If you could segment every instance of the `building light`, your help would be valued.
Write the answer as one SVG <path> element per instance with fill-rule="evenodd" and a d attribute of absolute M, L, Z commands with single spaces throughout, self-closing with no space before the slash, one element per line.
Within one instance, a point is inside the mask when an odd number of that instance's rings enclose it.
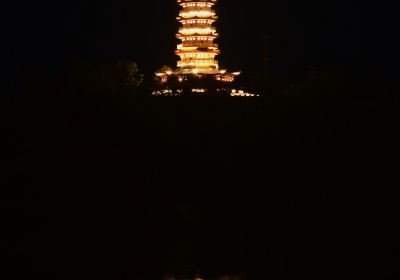
<path fill-rule="evenodd" d="M 206 89 L 202 89 L 194 88 L 193 87 L 192 92 L 197 93 L 205 93 L 206 91 Z"/>
<path fill-rule="evenodd" d="M 200 78 L 206 76 L 212 77 L 215 80 L 225 83 L 231 83 L 240 72 L 230 73 L 223 69 L 220 70 L 216 57 L 220 54 L 219 46 L 213 41 L 219 36 L 214 25 L 218 18 L 213 7 L 218 0 L 177 0 L 181 8 L 177 19 L 181 26 L 176 35 L 177 39 L 181 41 L 177 46 L 175 53 L 180 58 L 177 64 L 178 70 L 174 71 L 167 71 L 156 76 L 162 81 L 167 82 L 170 76 L 177 76 L 177 81 L 182 82 L 186 80 L 186 75 L 191 75 Z"/>

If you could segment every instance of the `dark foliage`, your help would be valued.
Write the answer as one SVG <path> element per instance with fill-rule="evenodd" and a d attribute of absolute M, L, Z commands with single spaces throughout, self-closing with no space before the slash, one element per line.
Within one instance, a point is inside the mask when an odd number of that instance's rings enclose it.
<path fill-rule="evenodd" d="M 121 92 L 105 85 L 96 71 L 95 78 L 84 81 L 72 78 L 47 81 L 34 76 L 26 81 L 16 95 L 2 96 L 1 118 L 6 152 L 2 159 L 6 164 L 6 193 L 0 197 L 3 209 L 1 247 L 2 279 L 159 279 L 163 273 L 188 264 L 195 264 L 210 278 L 227 273 L 234 273 L 250 279 L 266 278 L 277 279 L 354 279 L 367 264 L 370 274 L 380 279 L 392 279 L 398 271 L 391 262 L 394 245 L 396 204 L 389 194 L 382 196 L 385 180 L 395 175 L 398 144 L 397 130 L 398 84 L 377 80 L 361 81 L 339 69 L 325 69 L 316 79 L 274 83 L 262 98 L 246 99 L 215 96 L 208 97 L 187 95 L 179 98 L 150 97 L 145 86 Z M 368 192 L 365 181 L 378 180 L 372 192 Z M 379 246 L 371 242 L 371 234 L 380 239 Z M 83 67 L 77 77 L 85 76 L 89 72 Z M 380 228 L 381 234 L 372 234 L 371 228 Z"/>

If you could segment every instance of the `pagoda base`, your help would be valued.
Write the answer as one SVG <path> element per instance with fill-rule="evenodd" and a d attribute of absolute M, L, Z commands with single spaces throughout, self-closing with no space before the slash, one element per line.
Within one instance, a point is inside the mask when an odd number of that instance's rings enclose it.
<path fill-rule="evenodd" d="M 158 89 L 152 92 L 152 96 L 172 96 L 195 95 L 222 96 L 230 96 L 234 97 L 238 96 L 243 97 L 255 97 L 260 95 L 249 92 L 241 87 L 239 87 L 234 83 L 236 79 L 242 72 L 227 72 L 227 70 L 214 69 L 210 68 L 180 68 L 180 69 L 156 73 L 157 80 L 159 81 Z"/>
<path fill-rule="evenodd" d="M 181 68 L 176 70 L 157 73 L 155 74 L 160 82 L 165 84 L 171 80 L 177 80 L 180 82 L 186 81 L 190 79 L 196 79 L 201 80 L 205 79 L 207 80 L 211 78 L 216 81 L 219 81 L 227 83 L 231 83 L 235 81 L 236 77 L 242 73 L 240 72 L 227 72 L 227 70 L 223 70 L 208 68 Z"/>

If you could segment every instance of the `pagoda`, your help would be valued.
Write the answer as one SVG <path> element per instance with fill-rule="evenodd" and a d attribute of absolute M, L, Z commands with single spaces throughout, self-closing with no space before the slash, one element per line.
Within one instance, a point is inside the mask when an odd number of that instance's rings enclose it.
<path fill-rule="evenodd" d="M 177 47 L 176 54 L 180 58 L 177 64 L 177 70 L 155 73 L 161 82 L 166 83 L 170 77 L 176 77 L 181 83 L 189 77 L 187 76 L 195 77 L 200 79 L 204 77 L 211 77 L 216 80 L 226 83 L 233 82 L 235 78 L 241 72 L 230 73 L 224 69 L 220 69 L 216 57 L 220 52 L 218 45 L 215 41 L 219 36 L 214 25 L 218 18 L 213 8 L 218 0 L 176 0 L 181 8 L 179 15 L 177 19 L 181 25 L 178 32 L 177 37 L 180 42 Z"/>

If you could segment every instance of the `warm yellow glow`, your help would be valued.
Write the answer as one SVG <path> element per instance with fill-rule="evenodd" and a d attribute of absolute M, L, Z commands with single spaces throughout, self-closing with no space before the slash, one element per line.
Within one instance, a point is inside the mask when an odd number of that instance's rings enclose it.
<path fill-rule="evenodd" d="M 190 54 L 192 58 L 194 56 L 191 54 L 206 54 L 215 55 L 219 54 L 219 50 L 217 48 L 213 47 L 207 47 L 207 50 L 203 51 L 198 51 L 198 48 L 196 47 L 181 47 L 183 48 L 178 48 L 177 53 L 177 54 L 181 55 L 182 54 L 186 54 L 184 55 Z"/>
<path fill-rule="evenodd" d="M 241 72 L 229 73 L 225 70 L 219 70 L 218 61 L 214 58 L 221 53 L 217 44 L 213 41 L 219 36 L 214 25 L 218 17 L 213 9 L 213 7 L 218 0 L 177 0 L 182 9 L 177 20 L 182 24 L 176 36 L 181 42 L 177 47 L 176 53 L 180 58 L 177 64 L 179 69 L 175 71 L 170 71 L 155 74 L 163 80 L 168 80 L 170 76 L 176 75 L 179 82 L 186 81 L 186 75 L 197 75 L 195 76 L 211 75 L 217 80 L 223 82 L 233 82 L 235 78 Z"/>
<path fill-rule="evenodd" d="M 189 61 L 191 62 L 185 61 L 179 61 L 178 63 L 178 67 L 182 68 L 189 67 L 213 68 L 217 69 L 218 68 L 218 64 L 216 61 L 210 60 L 196 60 L 194 61 Z"/>
<path fill-rule="evenodd" d="M 214 58 L 216 55 L 216 53 L 208 53 L 202 52 L 196 53 L 184 52 L 186 53 L 181 53 L 178 55 L 182 58 L 186 58 L 193 59 L 191 58 L 198 59 L 203 59 L 201 58 L 207 59 Z"/>
<path fill-rule="evenodd" d="M 210 25 L 214 23 L 216 21 L 212 19 L 183 19 L 185 20 L 180 20 L 180 21 L 183 25 L 196 24 L 208 24 Z"/>
<path fill-rule="evenodd" d="M 216 15 L 214 11 L 210 11 L 202 10 L 204 11 L 199 10 L 197 11 L 184 11 L 179 14 L 181 17 L 186 19 L 191 18 L 196 18 L 194 17 L 201 18 L 211 18 Z"/>
<path fill-rule="evenodd" d="M 215 4 L 217 0 L 203 1 L 190 1 L 178 0 L 182 8 L 178 19 L 182 24 L 177 37 L 183 42 L 177 46 L 176 54 L 179 55 L 181 60 L 177 63 L 179 68 L 199 68 L 199 69 L 216 71 L 218 68 L 218 62 L 214 59 L 219 53 L 218 45 L 213 42 L 218 36 L 216 29 L 213 25 L 217 18 L 215 12 L 212 8 Z"/>
<path fill-rule="evenodd" d="M 183 35 L 192 35 L 196 34 L 203 35 L 215 34 L 216 32 L 215 28 L 212 28 L 209 27 L 205 28 L 184 28 L 180 29 L 179 33 Z"/>
<path fill-rule="evenodd" d="M 183 45 L 181 44 L 177 46 L 177 49 L 183 51 L 188 52 L 193 51 L 193 52 L 197 50 L 197 47 L 191 47 L 193 46 L 189 47 L 183 47 Z"/>
<path fill-rule="evenodd" d="M 176 76 L 178 82 L 184 82 L 189 74 L 200 78 L 209 75 L 223 83 L 231 83 L 240 72 L 230 73 L 223 69 L 219 70 L 218 61 L 214 58 L 221 53 L 217 44 L 213 41 L 219 36 L 214 25 L 218 17 L 213 9 L 213 7 L 218 0 L 176 0 L 180 4 L 182 8 L 177 19 L 182 25 L 176 35 L 177 39 L 181 40 L 181 43 L 177 45 L 177 49 L 175 52 L 180 58 L 177 64 L 179 69 L 175 71 L 167 71 L 163 73 L 155 73 L 160 81 L 164 83 L 168 82 L 170 76 Z M 152 95 L 162 95 L 175 96 L 183 93 L 181 89 L 173 91 L 156 91 Z M 246 92 L 233 90 L 231 96 L 251 96 L 251 94 Z M 204 89 L 192 89 L 192 92 L 202 93 L 207 91 Z M 221 88 L 216 91 L 222 91 Z"/>
<path fill-rule="evenodd" d="M 230 95 L 233 97 L 258 97 L 261 95 L 257 94 L 248 92 L 243 91 L 245 90 L 240 90 L 232 89 Z"/>
<path fill-rule="evenodd" d="M 182 3 L 181 6 L 185 8 L 188 7 L 211 7 L 215 4 L 213 3 L 206 3 L 196 2 L 194 3 Z"/>
<path fill-rule="evenodd" d="M 189 37 L 182 37 L 182 41 L 213 41 L 215 38 L 215 36 L 189 36 L 191 37 L 187 36 Z"/>
<path fill-rule="evenodd" d="M 205 93 L 206 91 L 206 89 L 201 89 L 203 88 L 197 89 L 199 88 L 194 88 L 193 87 L 192 92 L 197 93 Z"/>

